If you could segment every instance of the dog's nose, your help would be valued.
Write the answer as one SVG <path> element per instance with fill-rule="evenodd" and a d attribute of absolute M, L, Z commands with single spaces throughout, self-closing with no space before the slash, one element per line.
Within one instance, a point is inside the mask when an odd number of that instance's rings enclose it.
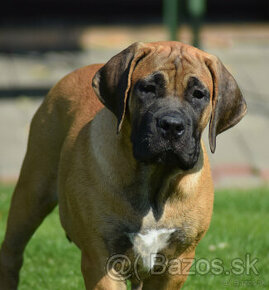
<path fill-rule="evenodd" d="M 182 136 L 185 130 L 185 127 L 183 121 L 180 117 L 166 116 L 163 117 L 157 120 L 157 125 L 160 129 L 163 136 L 163 137 L 168 138 L 173 138 L 177 139 L 181 136 Z"/>

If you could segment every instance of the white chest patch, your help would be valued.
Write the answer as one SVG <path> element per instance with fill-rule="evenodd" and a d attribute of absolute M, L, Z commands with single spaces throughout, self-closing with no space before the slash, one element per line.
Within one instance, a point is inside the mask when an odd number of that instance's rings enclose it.
<path fill-rule="evenodd" d="M 133 248 L 136 254 L 140 256 L 141 257 L 143 262 L 143 266 L 148 270 L 152 269 L 153 268 L 155 259 L 158 252 L 165 248 L 168 244 L 169 239 L 171 235 L 177 229 L 168 229 L 164 228 L 162 229 L 154 229 L 148 230 L 144 233 L 133 234 L 129 234 L 130 239 L 133 244 Z"/>

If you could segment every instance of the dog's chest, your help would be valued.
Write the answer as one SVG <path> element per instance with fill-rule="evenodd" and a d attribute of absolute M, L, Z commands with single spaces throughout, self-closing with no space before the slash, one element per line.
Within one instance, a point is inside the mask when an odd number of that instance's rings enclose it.
<path fill-rule="evenodd" d="M 133 245 L 133 249 L 136 256 L 137 255 L 142 259 L 143 265 L 146 269 L 150 269 L 153 267 L 155 259 L 158 253 L 163 250 L 167 248 L 171 242 L 172 235 L 178 230 L 175 228 L 161 228 L 159 229 L 151 229 L 140 232 L 135 234 L 133 233 L 129 234 L 129 237 Z"/>
<path fill-rule="evenodd" d="M 154 267 L 154 262 L 159 254 L 165 255 L 169 252 L 173 255 L 179 250 L 186 246 L 187 240 L 187 230 L 184 224 L 180 224 L 175 221 L 173 222 L 169 221 L 169 225 L 167 222 L 160 220 L 158 223 L 153 217 L 152 210 L 149 213 L 143 220 L 139 231 L 132 233 L 132 232 L 127 234 L 132 245 L 132 249 L 135 256 L 139 258 L 142 262 L 144 268 L 149 270 Z"/>

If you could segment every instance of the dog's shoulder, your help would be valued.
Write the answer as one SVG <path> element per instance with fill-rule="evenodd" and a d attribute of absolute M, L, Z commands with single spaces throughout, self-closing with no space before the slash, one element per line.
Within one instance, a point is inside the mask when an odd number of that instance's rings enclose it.
<path fill-rule="evenodd" d="M 95 94 L 92 85 L 92 79 L 95 74 L 104 64 L 94 64 L 92 65 L 88 65 L 75 70 L 64 77 L 50 90 L 46 98 L 46 101 L 50 108 L 56 105 L 60 111 L 69 114 L 78 113 L 81 117 L 85 113 L 89 119 L 92 119 L 95 115 L 103 106 Z"/>

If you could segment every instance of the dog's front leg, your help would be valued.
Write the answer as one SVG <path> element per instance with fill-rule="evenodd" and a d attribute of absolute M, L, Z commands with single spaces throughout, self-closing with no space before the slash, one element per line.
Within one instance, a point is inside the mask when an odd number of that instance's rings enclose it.
<path fill-rule="evenodd" d="M 126 281 L 123 279 L 117 279 L 113 278 L 113 276 L 109 274 L 109 269 L 107 268 L 107 264 L 108 258 L 103 255 L 98 257 L 95 252 L 91 250 L 89 254 L 84 251 L 82 253 L 81 266 L 85 284 L 87 290 L 93 290 L 91 289 L 98 290 L 126 290 Z"/>

